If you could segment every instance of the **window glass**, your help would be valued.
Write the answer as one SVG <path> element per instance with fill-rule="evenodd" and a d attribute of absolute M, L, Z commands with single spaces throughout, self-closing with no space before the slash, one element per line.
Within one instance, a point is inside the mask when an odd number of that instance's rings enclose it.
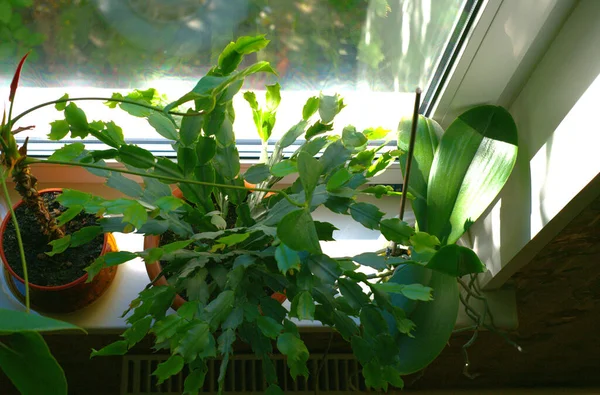
<path fill-rule="evenodd" d="M 307 97 L 323 92 L 342 94 L 347 105 L 337 119 L 338 128 L 349 123 L 361 128 L 372 126 L 394 128 L 401 116 L 412 108 L 412 92 L 417 86 L 427 88 L 442 54 L 464 11 L 466 0 L 121 0 L 0 0 L 0 76 L 3 98 L 7 97 L 12 72 L 19 58 L 30 49 L 31 54 L 24 69 L 16 104 L 16 112 L 46 100 L 58 99 L 66 91 L 71 96 L 108 96 L 115 91 L 153 87 L 173 99 L 191 89 L 197 80 L 214 64 L 221 49 L 230 41 L 242 35 L 266 34 L 272 43 L 265 49 L 245 61 L 268 60 L 277 71 L 283 97 L 273 138 L 277 138 L 300 119 L 302 106 Z M 142 119 L 134 119 L 98 104 L 81 104 L 93 119 L 116 119 L 132 142 L 156 140 L 157 136 Z M 235 129 L 238 140 L 257 141 L 248 105 L 238 96 Z M 59 116 L 50 106 L 35 117 L 24 118 L 23 124 L 36 124 L 36 130 L 29 135 L 41 142 L 49 130 L 48 123 Z M 246 81 L 245 89 L 261 91 L 266 83 L 274 83 L 276 76 L 259 75 Z"/>

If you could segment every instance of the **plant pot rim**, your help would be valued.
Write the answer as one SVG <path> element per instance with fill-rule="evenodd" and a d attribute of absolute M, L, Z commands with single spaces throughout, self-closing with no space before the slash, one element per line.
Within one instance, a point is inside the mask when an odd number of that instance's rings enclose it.
<path fill-rule="evenodd" d="M 25 280 L 18 275 L 16 273 L 8 263 L 5 255 L 3 242 L 5 230 L 12 216 L 10 211 L 7 212 L 0 226 L 0 258 L 5 268 L 12 276 L 25 284 Z M 42 286 L 29 282 L 29 287 L 40 290 L 47 291 L 61 291 L 85 282 L 88 278 L 88 273 L 85 273 L 84 275 L 69 283 L 57 286 Z M 46 193 L 57 192 L 62 193 L 63 188 L 48 188 L 37 191 L 39 194 Z M 103 246 L 99 256 L 104 255 L 109 247 L 108 244 L 107 234 L 104 234 Z M 13 205 L 13 211 L 17 209 L 24 201 L 20 200 Z"/>

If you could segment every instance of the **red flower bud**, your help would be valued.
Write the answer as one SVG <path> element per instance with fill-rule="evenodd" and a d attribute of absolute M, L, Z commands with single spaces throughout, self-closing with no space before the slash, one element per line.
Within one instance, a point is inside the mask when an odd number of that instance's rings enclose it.
<path fill-rule="evenodd" d="M 9 100 L 11 103 L 14 99 L 18 84 L 22 68 L 26 59 L 29 54 L 29 51 L 20 61 L 15 72 L 13 79 L 11 83 L 10 88 Z"/>

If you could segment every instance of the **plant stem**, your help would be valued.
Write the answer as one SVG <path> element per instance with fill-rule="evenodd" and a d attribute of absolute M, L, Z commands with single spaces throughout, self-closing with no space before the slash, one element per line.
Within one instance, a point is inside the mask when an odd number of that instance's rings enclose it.
<path fill-rule="evenodd" d="M 394 274 L 394 270 L 390 270 L 388 271 L 376 274 L 367 275 L 366 278 L 368 279 L 383 278 L 388 277 Z"/>
<path fill-rule="evenodd" d="M 6 183 L 6 179 L 3 172 L 0 172 L 1 183 L 6 203 L 9 209 L 15 229 L 20 256 L 23 270 L 23 274 L 25 285 L 25 298 L 26 312 L 29 313 L 30 311 L 30 305 L 29 286 L 27 266 L 26 262 L 24 249 L 19 226 L 12 204 L 9 193 Z"/>
<path fill-rule="evenodd" d="M 263 192 L 271 192 L 280 194 L 289 202 L 293 205 L 301 208 L 305 208 L 304 204 L 294 201 L 287 193 L 282 190 L 275 189 L 259 188 L 252 187 L 248 188 L 244 186 L 228 185 L 202 181 L 192 180 L 180 178 L 133 171 L 125 169 L 113 168 L 89 163 L 71 162 L 52 160 L 41 160 L 29 157 L 24 161 L 28 164 L 42 163 L 84 167 L 117 172 L 143 177 L 146 177 L 169 181 L 175 183 L 184 183 L 197 185 L 210 186 L 220 188 L 248 190 Z"/>
<path fill-rule="evenodd" d="M 12 120 L 12 125 L 16 124 L 16 122 L 26 115 L 40 108 L 51 105 L 59 103 L 63 103 L 75 101 L 101 101 L 116 102 L 130 104 L 135 105 L 153 110 L 159 112 L 165 112 L 162 108 L 126 99 L 111 98 L 95 97 L 82 97 L 76 98 L 59 99 L 47 102 L 45 102 L 30 108 L 19 114 Z M 172 115 L 185 116 L 196 116 L 203 115 L 203 113 L 190 113 L 192 114 L 178 112 L 174 111 L 167 112 Z M 12 109 L 12 102 L 11 104 L 11 111 Z"/>

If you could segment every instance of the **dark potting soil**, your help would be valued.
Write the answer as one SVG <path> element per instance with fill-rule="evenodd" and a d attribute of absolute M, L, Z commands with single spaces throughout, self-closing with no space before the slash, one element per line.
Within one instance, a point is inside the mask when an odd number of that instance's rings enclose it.
<path fill-rule="evenodd" d="M 60 286 L 76 280 L 86 273 L 83 269 L 91 264 L 100 254 L 102 250 L 104 239 L 102 234 L 87 244 L 73 248 L 69 248 L 64 252 L 51 257 L 45 254 L 53 249 L 48 244 L 48 237 L 43 234 L 35 216 L 23 203 L 15 211 L 23 241 L 28 271 L 29 282 L 41 286 Z M 4 234 L 3 243 L 5 255 L 12 269 L 23 279 L 23 272 L 13 221 L 9 221 Z M 82 212 L 65 225 L 65 233 L 70 234 L 86 226 L 96 225 L 97 221 L 94 215 Z M 57 192 L 48 192 L 42 194 L 43 199 L 51 214 L 56 217 L 67 209 L 56 201 Z"/>

